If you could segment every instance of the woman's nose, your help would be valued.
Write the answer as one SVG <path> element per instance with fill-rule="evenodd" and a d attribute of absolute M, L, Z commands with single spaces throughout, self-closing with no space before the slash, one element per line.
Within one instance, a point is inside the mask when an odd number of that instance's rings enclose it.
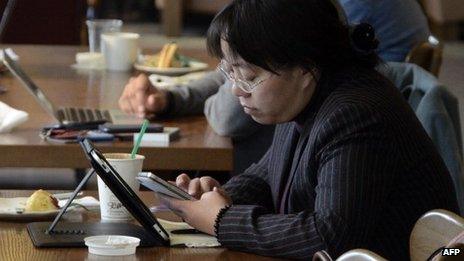
<path fill-rule="evenodd" d="M 246 92 L 239 87 L 235 82 L 231 82 L 232 86 L 232 92 L 235 96 L 240 97 L 248 97 L 252 94 Z"/>

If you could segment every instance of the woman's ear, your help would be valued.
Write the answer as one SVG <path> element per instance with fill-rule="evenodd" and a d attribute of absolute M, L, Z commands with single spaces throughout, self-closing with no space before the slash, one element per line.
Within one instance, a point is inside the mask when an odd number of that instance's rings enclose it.
<path fill-rule="evenodd" d="M 299 71 L 303 79 L 302 86 L 304 87 L 313 86 L 319 78 L 319 70 L 315 68 L 313 68 L 309 70 L 305 68 L 300 68 Z"/>

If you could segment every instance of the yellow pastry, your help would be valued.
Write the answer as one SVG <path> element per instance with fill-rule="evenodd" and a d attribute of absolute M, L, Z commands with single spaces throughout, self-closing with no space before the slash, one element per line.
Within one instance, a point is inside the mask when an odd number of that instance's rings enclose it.
<path fill-rule="evenodd" d="M 178 45 L 173 43 L 174 44 L 169 44 L 169 47 L 167 51 L 166 56 L 163 62 L 164 63 L 163 66 L 165 68 L 171 67 L 171 64 L 173 60 L 174 56 L 177 51 L 178 47 Z"/>
<path fill-rule="evenodd" d="M 159 55 L 158 63 L 157 67 L 162 68 L 163 68 L 164 64 L 164 61 L 166 57 L 167 52 L 169 48 L 169 44 L 165 44 L 162 49 Z"/>
<path fill-rule="evenodd" d="M 48 192 L 41 189 L 36 191 L 27 199 L 25 210 L 26 212 L 37 211 L 48 211 L 55 210 L 59 209 L 58 202 L 59 201 Z"/>
<path fill-rule="evenodd" d="M 189 58 L 183 56 L 178 53 L 179 47 L 176 43 L 170 43 L 164 45 L 161 50 L 161 51 L 153 55 L 146 55 L 145 57 L 144 65 L 147 66 L 159 68 L 173 68 L 190 67 Z"/>

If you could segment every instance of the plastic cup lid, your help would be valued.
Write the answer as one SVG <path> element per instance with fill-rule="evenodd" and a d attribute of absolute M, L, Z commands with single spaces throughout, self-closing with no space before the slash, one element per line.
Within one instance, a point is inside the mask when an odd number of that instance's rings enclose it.
<path fill-rule="evenodd" d="M 126 236 L 118 235 L 103 235 L 99 236 L 93 236 L 84 238 L 85 243 L 88 247 L 89 251 L 91 254 L 112 256 L 127 255 L 135 254 L 136 247 L 140 245 L 140 239 L 135 237 Z"/>

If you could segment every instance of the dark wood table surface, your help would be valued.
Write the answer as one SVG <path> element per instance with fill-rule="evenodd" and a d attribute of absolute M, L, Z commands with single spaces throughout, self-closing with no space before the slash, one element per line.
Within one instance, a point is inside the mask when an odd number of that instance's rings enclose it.
<path fill-rule="evenodd" d="M 245 253 L 228 250 L 224 248 L 179 248 L 157 247 L 142 248 L 138 247 L 135 255 L 120 257 L 108 257 L 89 254 L 87 248 L 38 248 L 34 247 L 30 239 L 27 231 L 25 222 L 18 222 L 4 221 L 0 220 L 0 260 L 4 261 L 11 260 L 17 261 L 24 260 L 110 260 L 200 260 L 238 260 L 242 261 L 251 260 L 277 260 L 271 258 Z M 99 211 L 85 211 L 83 210 L 70 212 L 65 215 L 65 220 L 72 222 L 96 222 L 100 219 L 99 215 Z M 0 197 L 12 197 L 27 196 L 31 195 L 33 191 L 21 190 L 0 190 Z M 138 194 L 147 206 L 152 206 L 157 204 L 156 200 L 152 192 L 142 191 Z M 170 220 L 178 221 L 178 217 L 170 212 L 156 214 L 158 217 Z M 86 191 L 83 196 L 90 195 L 97 197 L 97 191 Z"/>
<path fill-rule="evenodd" d="M 109 109 L 118 108 L 117 101 L 129 77 L 138 72 L 81 71 L 70 67 L 75 61 L 75 53 L 86 51 L 86 47 L 71 46 L 15 45 L 2 45 L 0 48 L 11 47 L 20 57 L 19 63 L 36 84 L 42 88 L 50 100 L 57 106 L 70 106 Z M 52 144 L 42 140 L 39 136 L 39 131 L 42 126 L 56 121 L 42 108 L 30 93 L 9 73 L 1 73 L 0 78 L 0 84 L 9 90 L 5 93 L 0 95 L 0 100 L 15 108 L 29 113 L 29 120 L 10 133 L 0 135 L 0 167 L 46 167 L 69 168 L 83 168 L 90 167 L 78 144 Z M 142 147 L 139 153 L 146 156 L 144 164 L 145 169 L 173 170 L 177 169 L 194 170 L 209 170 L 228 171 L 232 169 L 233 163 L 232 143 L 230 139 L 216 135 L 209 126 L 204 116 L 192 116 L 159 121 L 166 126 L 175 126 L 180 127 L 181 138 L 173 142 L 167 147 Z M 96 145 L 104 152 L 131 152 L 132 142 L 107 142 Z M 204 50 L 196 50 L 184 48 L 182 53 L 207 62 L 213 68 L 216 61 L 209 57 Z"/>

